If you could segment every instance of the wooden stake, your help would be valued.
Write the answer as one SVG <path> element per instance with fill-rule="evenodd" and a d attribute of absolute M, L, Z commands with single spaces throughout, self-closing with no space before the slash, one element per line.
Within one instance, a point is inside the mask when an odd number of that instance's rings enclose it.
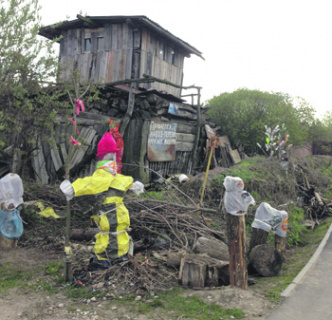
<path fill-rule="evenodd" d="M 248 256 L 249 255 L 251 251 L 255 246 L 259 245 L 266 244 L 268 236 L 269 233 L 264 230 L 257 228 L 253 228 L 253 232 L 251 237 L 250 240 L 248 252 Z"/>
<path fill-rule="evenodd" d="M 245 219 L 244 215 L 240 216 L 235 216 L 228 213 L 227 216 L 227 229 L 228 233 L 229 255 L 229 265 L 230 287 L 238 287 L 245 290 L 248 288 L 248 273 L 246 251 L 246 244 Z"/>
<path fill-rule="evenodd" d="M 275 235 L 275 248 L 280 254 L 283 262 L 285 261 L 286 243 L 286 237 L 281 237 L 276 234 Z"/>

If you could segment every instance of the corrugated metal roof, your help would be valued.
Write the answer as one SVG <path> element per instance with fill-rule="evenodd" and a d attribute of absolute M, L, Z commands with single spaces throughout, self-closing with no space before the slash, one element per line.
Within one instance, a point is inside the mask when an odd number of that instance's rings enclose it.
<path fill-rule="evenodd" d="M 194 54 L 204 59 L 201 52 L 186 42 L 175 36 L 167 30 L 145 16 L 91 16 L 81 17 L 79 15 L 77 16 L 81 18 L 69 21 L 64 21 L 60 23 L 47 26 L 40 28 L 39 35 L 43 36 L 49 39 L 53 39 L 60 36 L 64 30 L 73 29 L 71 28 L 87 27 L 92 28 L 93 26 L 88 24 L 84 19 L 85 18 L 91 20 L 95 27 L 99 26 L 102 27 L 106 23 L 127 23 L 132 24 L 136 26 L 145 27 L 152 30 L 161 36 L 166 38 L 174 43 L 190 54 Z"/>

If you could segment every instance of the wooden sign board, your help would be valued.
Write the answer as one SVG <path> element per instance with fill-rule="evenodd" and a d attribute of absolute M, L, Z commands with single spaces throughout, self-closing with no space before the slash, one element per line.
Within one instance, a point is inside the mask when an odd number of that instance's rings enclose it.
<path fill-rule="evenodd" d="M 221 136 L 223 137 L 219 137 L 219 145 L 223 147 L 225 147 L 225 144 L 229 144 L 228 145 L 231 149 L 231 145 L 230 142 L 228 138 L 228 136 Z"/>
<path fill-rule="evenodd" d="M 241 162 L 242 161 L 240 156 L 238 150 L 230 150 L 230 152 L 229 152 L 231 157 L 234 164 L 237 164 Z"/>
<path fill-rule="evenodd" d="M 158 162 L 173 161 L 175 160 L 176 140 L 176 135 L 177 123 L 171 122 L 161 122 L 151 121 L 150 126 L 150 130 L 148 138 L 148 150 L 147 154 L 149 162 Z"/>

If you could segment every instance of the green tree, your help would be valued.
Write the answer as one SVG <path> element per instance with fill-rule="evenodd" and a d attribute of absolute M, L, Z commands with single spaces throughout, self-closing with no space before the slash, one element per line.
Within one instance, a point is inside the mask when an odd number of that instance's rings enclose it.
<path fill-rule="evenodd" d="M 250 155 L 260 151 L 257 146 L 257 142 L 262 145 L 265 145 L 265 125 L 273 128 L 277 125 L 285 124 L 287 131 L 286 133 L 290 135 L 291 142 L 296 145 L 300 145 L 309 139 L 310 127 L 314 120 L 314 116 L 315 110 L 302 99 L 298 98 L 295 105 L 295 101 L 289 95 L 281 93 L 270 93 L 242 88 L 230 93 L 224 93 L 211 99 L 207 103 L 210 107 L 208 114 L 220 128 L 221 134 L 228 136 L 232 144 L 237 147 L 241 144 L 243 145 L 246 153 Z"/>
<path fill-rule="evenodd" d="M 53 41 L 46 41 L 37 35 L 41 25 L 41 19 L 39 13 L 40 8 L 37 0 L 0 0 L 0 119 L 0 150 L 3 155 L 8 153 L 11 160 L 11 168 L 12 172 L 18 172 L 20 168 L 22 155 L 29 155 L 35 146 L 36 138 L 46 133 L 51 133 L 57 111 L 66 105 L 59 102 L 59 94 L 53 85 L 45 86 L 49 81 L 55 78 L 57 70 L 57 59 L 53 49 L 53 44 L 57 39 Z"/>

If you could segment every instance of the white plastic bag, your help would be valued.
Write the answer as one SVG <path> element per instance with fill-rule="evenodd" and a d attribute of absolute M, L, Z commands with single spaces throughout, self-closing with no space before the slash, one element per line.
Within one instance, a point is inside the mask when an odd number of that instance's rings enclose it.
<path fill-rule="evenodd" d="M 67 201 L 69 201 L 73 199 L 74 197 L 74 190 L 70 181 L 66 179 L 67 180 L 62 181 L 62 183 L 60 185 L 60 189 L 64 194 L 66 198 Z"/>
<path fill-rule="evenodd" d="M 286 237 L 288 217 L 287 211 L 280 211 L 272 207 L 268 203 L 262 202 L 256 211 L 255 218 L 251 226 L 255 228 L 261 229 L 267 232 L 273 231 L 273 232 L 281 237 Z"/>
<path fill-rule="evenodd" d="M 281 224 L 280 224 L 276 227 L 275 234 L 281 237 L 286 237 L 287 233 L 288 225 L 288 215 L 286 211 L 280 211 L 282 220 Z"/>
<path fill-rule="evenodd" d="M 244 184 L 241 178 L 235 177 L 226 176 L 223 183 L 225 187 L 226 191 L 224 198 L 224 202 L 227 213 L 237 216 L 244 215 L 247 211 L 249 204 L 255 204 L 255 201 L 249 192 L 244 191 Z"/>
<path fill-rule="evenodd" d="M 23 184 L 21 179 L 17 174 L 13 173 L 10 173 L 0 179 L 0 204 L 4 204 L 6 210 L 8 208 L 10 204 L 13 204 L 16 209 L 20 204 L 24 203 L 23 202 L 23 192 L 24 194 Z"/>
<path fill-rule="evenodd" d="M 139 196 L 142 193 L 144 193 L 144 184 L 138 181 L 135 181 L 131 187 L 128 189 L 134 192 L 135 194 Z"/>

